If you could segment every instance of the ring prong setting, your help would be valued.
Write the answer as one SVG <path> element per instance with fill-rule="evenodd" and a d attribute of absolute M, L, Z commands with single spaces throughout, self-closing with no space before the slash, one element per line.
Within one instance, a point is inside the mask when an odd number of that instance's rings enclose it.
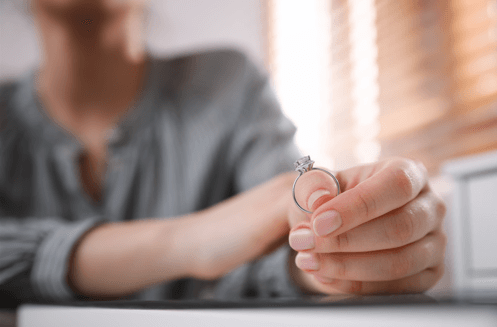
<path fill-rule="evenodd" d="M 310 156 L 305 156 L 299 159 L 294 162 L 295 171 L 302 173 L 308 172 L 309 171 L 313 169 L 314 161 L 310 159 Z"/>

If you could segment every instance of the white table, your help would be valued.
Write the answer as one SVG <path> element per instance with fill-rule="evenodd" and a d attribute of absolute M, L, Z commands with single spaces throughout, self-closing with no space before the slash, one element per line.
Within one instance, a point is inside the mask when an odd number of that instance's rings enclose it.
<path fill-rule="evenodd" d="M 424 326 L 442 327 L 473 326 L 497 326 L 497 305 L 476 305 L 452 303 L 440 304 L 387 305 L 336 305 L 309 307 L 244 308 L 177 308 L 157 307 L 150 309 L 130 306 L 130 307 L 80 306 L 25 305 L 20 308 L 18 314 L 18 327 L 81 327 L 85 326 L 98 327 L 113 327 L 144 326 L 150 327 L 167 326 L 234 326 L 238 327 L 253 326 L 336 326 L 343 327 L 352 326 L 363 327 L 367 326 L 398 327 L 411 326 L 415 327 Z"/>

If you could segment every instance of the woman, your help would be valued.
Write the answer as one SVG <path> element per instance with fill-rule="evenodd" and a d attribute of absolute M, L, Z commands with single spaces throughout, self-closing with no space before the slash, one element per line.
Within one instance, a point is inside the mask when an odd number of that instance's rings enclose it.
<path fill-rule="evenodd" d="M 445 237 L 440 228 L 445 206 L 429 188 L 423 166 L 407 160 L 395 159 L 336 173 L 345 194 L 334 198 L 331 182 L 315 170 L 301 176 L 296 197 L 312 215 L 304 214 L 292 203 L 291 190 L 295 173 L 286 173 L 299 154 L 292 142 L 294 128 L 281 113 L 265 78 L 243 55 L 225 50 L 163 60 L 148 57 L 145 51 L 142 28 L 144 5 L 142 1 L 97 0 L 81 2 L 74 0 L 32 0 L 33 14 L 42 38 L 44 56 L 40 67 L 22 79 L 1 87 L 0 168 L 0 249 L 0 286 L 3 296 L 14 302 L 79 298 L 117 298 L 131 295 L 143 299 L 210 297 L 229 299 L 244 297 L 285 297 L 313 293 L 336 293 L 421 292 L 435 283 L 442 274 Z M 282 245 L 292 227 L 289 243 L 298 253 Z"/>

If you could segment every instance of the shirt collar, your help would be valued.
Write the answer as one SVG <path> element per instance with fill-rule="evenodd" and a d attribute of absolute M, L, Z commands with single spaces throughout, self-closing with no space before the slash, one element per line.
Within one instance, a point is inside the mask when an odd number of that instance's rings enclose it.
<path fill-rule="evenodd" d="M 40 99 L 37 94 L 36 87 L 38 68 L 34 68 L 21 76 L 20 83 L 20 87 L 16 95 L 17 110 L 17 114 L 21 121 L 21 123 L 27 127 L 27 132 L 32 134 L 37 138 L 42 138 L 55 145 L 60 144 L 69 145 L 73 148 L 77 145 L 79 148 L 79 143 L 75 137 L 69 132 L 52 120 L 47 114 Z M 139 128 L 150 121 L 154 106 L 158 105 L 157 100 L 159 97 L 159 72 L 157 60 L 149 56 L 147 62 L 144 81 L 142 90 L 114 130 L 109 132 L 109 142 L 114 143 L 121 143 L 133 137 L 133 134 L 137 132 Z"/>

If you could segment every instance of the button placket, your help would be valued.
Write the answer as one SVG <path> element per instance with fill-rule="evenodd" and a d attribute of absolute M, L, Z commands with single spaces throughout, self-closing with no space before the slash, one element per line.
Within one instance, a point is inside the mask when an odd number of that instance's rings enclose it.
<path fill-rule="evenodd" d="M 78 189 L 79 184 L 78 173 L 78 169 L 76 159 L 78 151 L 78 146 L 71 144 L 62 144 L 56 146 L 55 151 L 55 156 L 58 169 L 62 175 L 62 180 L 66 182 L 66 186 L 69 191 L 76 192 Z"/>
<path fill-rule="evenodd" d="M 116 127 L 109 131 L 107 140 L 108 144 L 108 151 L 109 155 L 108 164 L 108 169 L 112 171 L 118 171 L 122 169 L 124 162 L 124 152 L 122 148 L 124 145 L 126 132 L 123 127 Z"/>

